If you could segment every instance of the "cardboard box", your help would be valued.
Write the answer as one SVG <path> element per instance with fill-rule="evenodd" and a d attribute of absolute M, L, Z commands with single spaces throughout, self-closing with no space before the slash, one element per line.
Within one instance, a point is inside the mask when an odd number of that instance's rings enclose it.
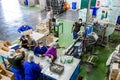
<path fill-rule="evenodd" d="M 52 35 L 48 35 L 47 37 L 46 35 L 46 43 L 47 45 L 53 42 L 53 36 Z"/>
<path fill-rule="evenodd" d="M 4 78 L 6 78 L 6 80 L 11 80 L 15 80 L 14 77 L 14 73 L 11 72 L 5 69 L 3 64 L 1 62 L 0 65 L 0 75 L 2 75 L 2 78 L 0 80 L 5 80 Z M 8 62 L 6 62 L 4 63 L 8 64 Z"/>
<path fill-rule="evenodd" d="M 116 80 L 120 80 L 120 71 L 117 76 Z"/>
<path fill-rule="evenodd" d="M 0 80 L 12 80 L 10 78 L 4 75 L 0 74 L 1 78 Z"/>
<path fill-rule="evenodd" d="M 117 76 L 119 72 L 119 63 L 113 63 L 111 66 L 110 76 L 109 74 L 110 77 L 110 80 L 116 80 Z"/>
<path fill-rule="evenodd" d="M 112 72 L 110 74 L 110 80 L 116 80 L 116 78 L 119 72 L 118 70 L 112 70 Z"/>

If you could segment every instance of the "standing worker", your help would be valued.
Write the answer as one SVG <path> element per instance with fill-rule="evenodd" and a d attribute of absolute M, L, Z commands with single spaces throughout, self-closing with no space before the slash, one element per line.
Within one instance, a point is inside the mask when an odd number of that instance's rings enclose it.
<path fill-rule="evenodd" d="M 77 33 L 79 32 L 81 27 L 83 24 L 82 23 L 82 19 L 81 18 L 76 22 L 74 23 L 72 29 L 73 35 L 73 39 L 77 39 L 78 35 Z"/>
<path fill-rule="evenodd" d="M 51 15 L 53 14 L 53 10 L 51 10 L 47 13 L 46 18 L 46 20 L 47 22 L 51 20 L 49 19 L 52 19 Z"/>
<path fill-rule="evenodd" d="M 51 28 L 52 24 L 51 26 L 52 20 L 51 14 L 52 15 L 53 14 L 53 10 L 51 10 L 47 13 L 46 18 L 46 24 L 48 28 L 49 26 L 49 33 L 51 30 Z"/>
<path fill-rule="evenodd" d="M 9 62 L 12 67 L 12 70 L 10 70 L 14 73 L 15 79 L 16 80 L 24 80 L 24 72 L 22 64 L 22 60 L 24 59 L 25 55 L 25 53 L 23 51 L 22 54 L 18 55 L 16 54 L 14 50 L 13 50 L 11 51 L 10 52 L 10 53 L 8 57 L 7 58 Z"/>
<path fill-rule="evenodd" d="M 33 54 L 29 54 L 28 59 L 28 61 L 25 61 L 23 65 L 24 65 L 24 66 L 25 80 L 41 80 L 39 79 L 42 68 L 43 67 L 39 64 L 36 64 L 34 61 L 34 55 Z"/>
<path fill-rule="evenodd" d="M 37 43 L 39 44 L 37 45 L 36 45 L 34 49 L 34 54 L 37 56 L 41 56 L 39 55 L 43 56 L 43 53 L 44 55 L 47 50 L 47 48 L 44 44 L 43 46 L 43 42 L 41 41 Z"/>

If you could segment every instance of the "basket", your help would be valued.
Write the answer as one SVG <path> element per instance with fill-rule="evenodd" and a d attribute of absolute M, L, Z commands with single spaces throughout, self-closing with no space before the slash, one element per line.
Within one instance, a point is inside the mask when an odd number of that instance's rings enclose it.
<path fill-rule="evenodd" d="M 54 63 L 53 62 L 50 66 L 50 71 L 51 71 L 58 74 L 62 74 L 64 70 L 64 66 Z"/>

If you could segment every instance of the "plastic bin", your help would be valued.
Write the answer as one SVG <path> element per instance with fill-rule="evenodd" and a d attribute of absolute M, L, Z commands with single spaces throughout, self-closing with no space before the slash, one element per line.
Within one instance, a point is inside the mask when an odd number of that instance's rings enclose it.
<path fill-rule="evenodd" d="M 94 7 L 89 8 L 93 10 L 92 12 L 92 16 L 96 17 L 97 15 L 97 10 L 100 8 Z"/>
<path fill-rule="evenodd" d="M 25 0 L 25 5 L 29 6 L 28 5 L 28 0 Z"/>
<path fill-rule="evenodd" d="M 88 35 L 93 31 L 93 27 L 91 26 L 87 27 L 86 28 L 86 35 Z"/>
<path fill-rule="evenodd" d="M 75 10 L 76 8 L 77 2 L 72 2 L 72 9 Z"/>

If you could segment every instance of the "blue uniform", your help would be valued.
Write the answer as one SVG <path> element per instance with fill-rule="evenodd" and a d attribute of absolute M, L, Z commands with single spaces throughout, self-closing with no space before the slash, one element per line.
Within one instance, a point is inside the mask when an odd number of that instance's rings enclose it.
<path fill-rule="evenodd" d="M 37 57 L 39 54 L 45 54 L 46 50 L 47 52 L 47 48 L 48 47 L 44 46 L 40 48 L 37 44 L 37 47 L 36 45 L 34 49 L 34 53 Z"/>
<path fill-rule="evenodd" d="M 11 70 L 14 74 L 15 80 L 25 80 L 24 77 L 24 73 L 22 72 L 25 72 L 21 69 L 17 69 L 13 68 Z"/>
<path fill-rule="evenodd" d="M 23 65 L 24 65 L 24 68 L 25 80 L 38 80 L 38 79 L 40 76 L 41 70 L 42 70 L 40 66 L 38 66 L 40 65 L 33 62 L 29 62 L 25 61 Z"/>
<path fill-rule="evenodd" d="M 33 28 L 29 26 L 27 24 L 24 28 L 24 26 L 21 26 L 18 30 L 19 34 L 20 33 L 24 31 L 26 31 Z"/>

